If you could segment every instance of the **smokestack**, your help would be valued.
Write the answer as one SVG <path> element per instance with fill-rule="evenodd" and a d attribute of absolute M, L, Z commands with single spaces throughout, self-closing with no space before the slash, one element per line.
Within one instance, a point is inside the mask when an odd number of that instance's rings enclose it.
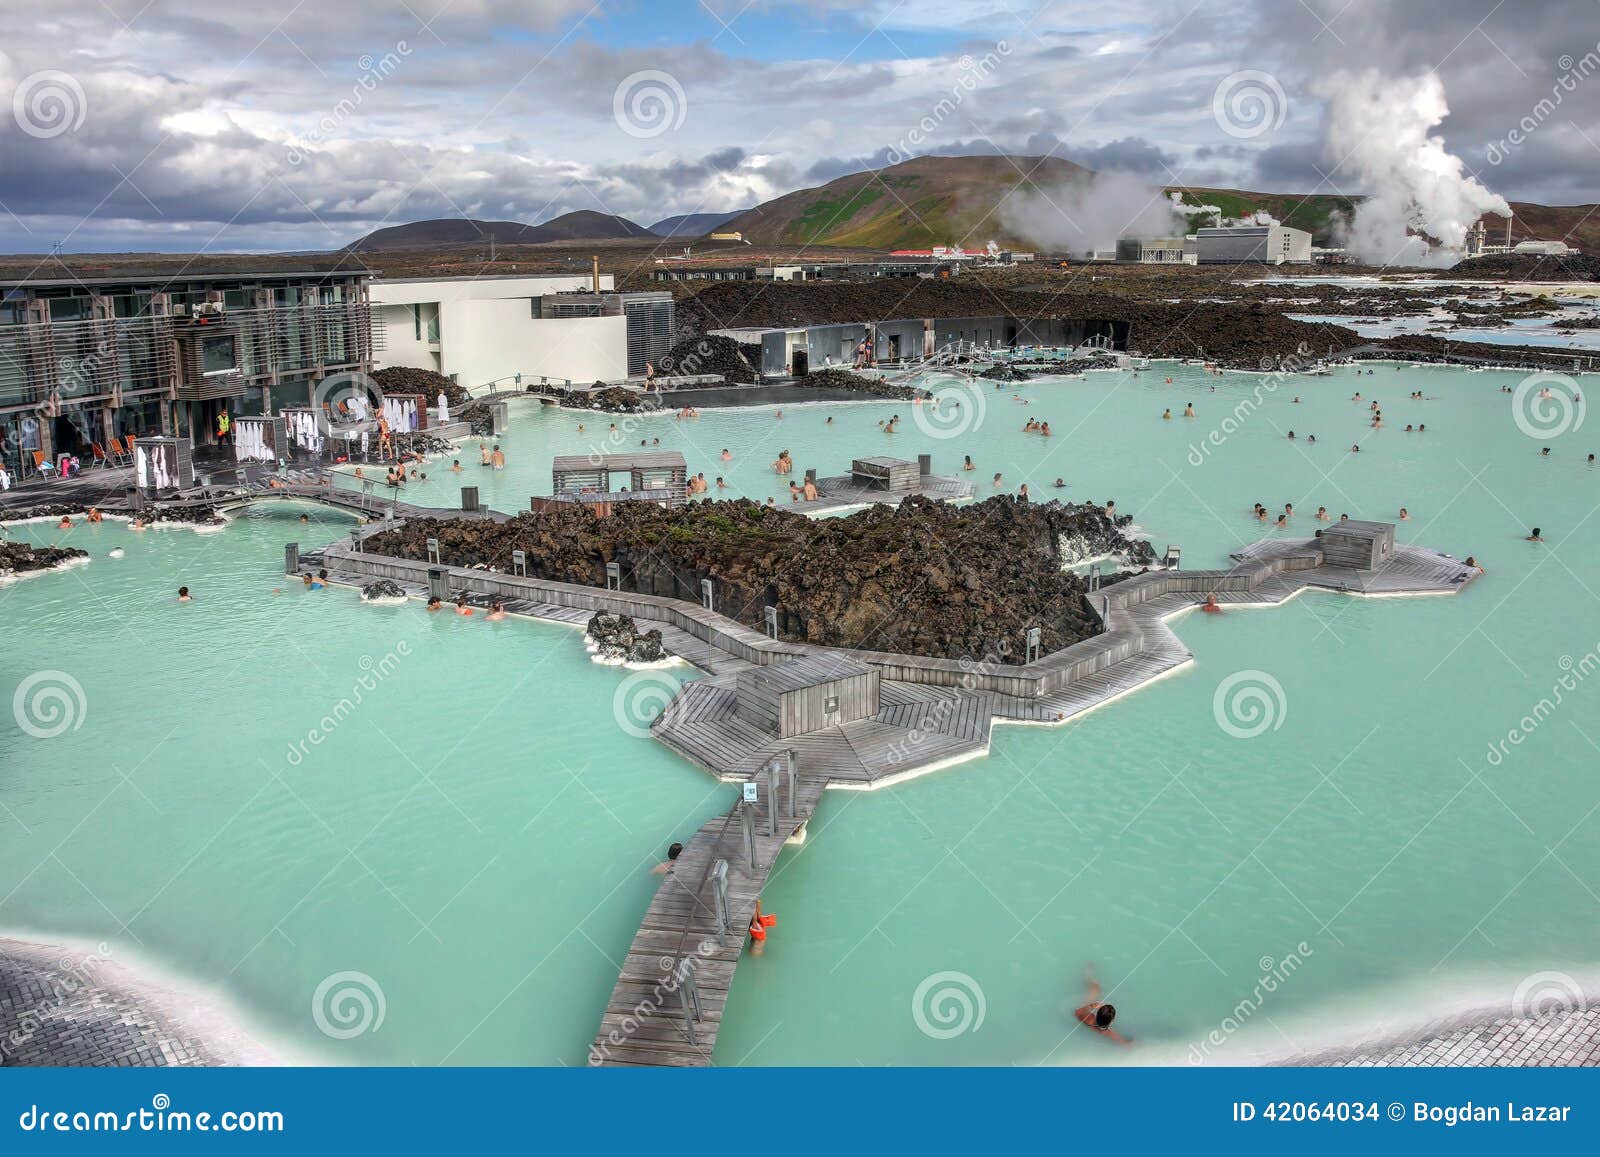
<path fill-rule="evenodd" d="M 1512 222 L 1515 214 L 1508 213 L 1507 218 L 1507 227 L 1506 244 L 1508 251 L 1512 246 Z"/>
<path fill-rule="evenodd" d="M 598 255 L 592 256 L 592 281 L 594 294 L 598 296 L 601 291 L 599 266 Z"/>

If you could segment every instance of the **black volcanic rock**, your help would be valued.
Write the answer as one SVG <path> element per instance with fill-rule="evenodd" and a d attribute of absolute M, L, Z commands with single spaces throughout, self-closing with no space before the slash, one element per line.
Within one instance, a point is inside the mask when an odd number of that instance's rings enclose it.
<path fill-rule="evenodd" d="M 20 542 L 0 541 L 0 580 L 22 574 L 58 568 L 76 559 L 88 557 L 88 552 L 81 549 L 68 547 L 42 547 Z"/>
<path fill-rule="evenodd" d="M 1141 566 L 1154 560 L 1149 544 L 1131 539 L 1099 506 L 1032 503 L 1001 496 L 961 507 L 913 496 L 897 508 L 878 505 L 848 516 L 816 520 L 746 500 L 692 503 L 670 511 L 648 503 L 625 503 L 603 518 L 581 504 L 521 515 L 508 521 L 419 519 L 365 540 L 369 552 L 422 560 L 428 537 L 437 538 L 446 564 L 511 571 L 512 550 L 525 550 L 529 576 L 602 588 L 608 562 L 619 563 L 623 589 L 699 603 L 701 579 L 713 579 L 720 612 L 760 630 L 766 605 L 777 607 L 780 637 L 799 642 L 995 662 L 1021 663 L 1026 629 L 1040 625 L 1046 652 L 1097 634 L 1101 625 L 1085 603 L 1085 579 L 1063 568 L 1062 542 L 1071 542 L 1075 553 L 1120 555 Z"/>
<path fill-rule="evenodd" d="M 630 616 L 598 612 L 588 621 L 585 635 L 595 643 L 597 652 L 602 658 L 629 663 L 655 663 L 670 657 L 658 628 L 641 633 Z"/>

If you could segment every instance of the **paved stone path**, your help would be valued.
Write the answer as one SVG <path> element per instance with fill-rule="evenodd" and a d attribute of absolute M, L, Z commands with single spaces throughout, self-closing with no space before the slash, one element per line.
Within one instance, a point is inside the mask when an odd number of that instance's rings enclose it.
<path fill-rule="evenodd" d="M 1432 1026 L 1407 1042 L 1360 1046 L 1348 1051 L 1298 1058 L 1288 1063 L 1345 1067 L 1600 1067 L 1600 1006 L 1534 1018 L 1485 1018 L 1453 1021 Z"/>
<path fill-rule="evenodd" d="M 191 997 L 140 982 L 131 972 L 106 956 L 53 945 L 0 938 L 0 1066 L 204 1066 L 273 1063 L 272 1055 L 235 1030 L 221 1029 L 203 1034 L 184 1022 L 190 1017 L 179 1009 L 191 1009 L 210 1020 L 211 1016 Z"/>

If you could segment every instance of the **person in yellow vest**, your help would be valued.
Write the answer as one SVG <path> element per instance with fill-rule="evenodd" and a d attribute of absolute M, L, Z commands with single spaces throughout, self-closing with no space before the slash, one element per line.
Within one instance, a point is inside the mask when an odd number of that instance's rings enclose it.
<path fill-rule="evenodd" d="M 231 428 L 231 417 L 225 408 L 218 413 L 216 421 L 217 438 L 219 442 L 228 440 Z"/>

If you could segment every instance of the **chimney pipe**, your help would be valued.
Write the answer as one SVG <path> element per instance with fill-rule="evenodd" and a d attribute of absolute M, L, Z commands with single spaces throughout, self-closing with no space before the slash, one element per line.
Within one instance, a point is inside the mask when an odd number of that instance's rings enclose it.
<path fill-rule="evenodd" d="M 593 290 L 594 294 L 598 296 L 601 292 L 599 265 L 598 256 L 594 255 L 592 258 L 592 276 Z"/>

